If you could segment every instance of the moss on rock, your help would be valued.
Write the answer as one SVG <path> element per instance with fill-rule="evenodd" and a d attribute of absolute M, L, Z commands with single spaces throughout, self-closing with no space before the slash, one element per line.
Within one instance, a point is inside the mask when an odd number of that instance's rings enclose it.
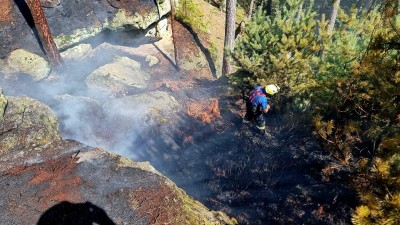
<path fill-rule="evenodd" d="M 102 25 L 94 26 L 89 28 L 85 28 L 77 29 L 72 32 L 73 33 L 68 35 L 66 34 L 62 34 L 55 37 L 54 36 L 54 41 L 59 49 L 61 49 L 70 46 L 83 40 L 92 37 L 96 35 L 102 31 L 106 28 L 105 25 L 101 24 Z"/>

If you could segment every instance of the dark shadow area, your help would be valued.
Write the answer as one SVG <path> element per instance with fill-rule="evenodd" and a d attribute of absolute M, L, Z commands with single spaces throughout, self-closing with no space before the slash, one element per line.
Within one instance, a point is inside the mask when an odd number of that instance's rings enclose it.
<path fill-rule="evenodd" d="M 37 40 L 42 51 L 44 52 L 44 51 L 39 35 L 37 30 L 35 26 L 34 20 L 30 10 L 27 4 L 24 0 L 14 0 L 14 1 L 18 8 L 21 13 L 29 26 L 32 30 L 34 34 L 34 35 Z"/>
<path fill-rule="evenodd" d="M 79 45 L 85 43 L 91 44 L 92 47 L 95 48 L 102 44 L 106 42 L 110 44 L 115 45 L 131 47 L 138 47 L 141 45 L 154 42 L 159 39 L 153 38 L 144 37 L 148 30 L 114 30 L 106 29 L 92 37 L 83 40 L 60 50 L 62 51 L 67 49 L 65 48 L 71 48 Z"/>
<path fill-rule="evenodd" d="M 31 13 L 29 8 L 27 4 L 24 0 L 14 0 L 14 1 L 21 13 L 24 17 L 28 25 L 32 28 L 34 28 L 35 27 L 34 20 Z"/>
<path fill-rule="evenodd" d="M 169 63 L 176 69 L 174 70 L 179 70 L 179 69 L 173 60 L 166 54 L 156 45 L 153 43 L 153 45 L 160 53 L 165 59 L 169 61 Z"/>
<path fill-rule="evenodd" d="M 216 69 L 215 65 L 211 56 L 210 50 L 206 48 L 201 42 L 201 41 L 196 33 L 191 27 L 184 23 L 178 20 L 178 21 L 184 28 L 188 30 L 193 37 L 196 43 L 196 44 L 201 50 L 205 56 L 209 65 L 211 72 L 214 78 L 217 78 Z"/>
<path fill-rule="evenodd" d="M 48 209 L 40 218 L 37 224 L 38 225 L 93 225 L 93 223 L 100 225 L 116 225 L 108 216 L 104 210 L 97 206 L 89 202 L 81 203 L 76 204 L 64 201 Z"/>

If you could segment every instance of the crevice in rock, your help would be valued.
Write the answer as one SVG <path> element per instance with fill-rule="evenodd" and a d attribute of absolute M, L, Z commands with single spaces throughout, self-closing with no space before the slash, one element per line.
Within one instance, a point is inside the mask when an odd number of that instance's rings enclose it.
<path fill-rule="evenodd" d="M 18 128 L 12 128 L 8 129 L 4 131 L 0 132 L 0 136 L 4 135 L 5 134 L 10 133 L 17 129 Z"/>
<path fill-rule="evenodd" d="M 14 0 L 14 1 L 25 20 L 31 29 L 39 45 L 40 49 L 44 52 L 44 50 L 37 30 L 35 26 L 33 17 L 29 8 L 27 4 L 24 0 Z"/>

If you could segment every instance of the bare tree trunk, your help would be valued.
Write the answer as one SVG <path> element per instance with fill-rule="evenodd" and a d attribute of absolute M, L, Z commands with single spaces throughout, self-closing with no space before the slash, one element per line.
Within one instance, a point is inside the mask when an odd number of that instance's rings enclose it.
<path fill-rule="evenodd" d="M 175 34 L 174 25 L 175 20 L 174 13 L 175 8 L 174 7 L 174 0 L 170 0 L 171 4 L 171 24 L 172 40 L 174 48 L 174 53 L 176 69 L 179 70 L 180 70 L 179 63 L 179 59 L 177 47 L 176 42 L 176 38 Z"/>
<path fill-rule="evenodd" d="M 235 40 L 238 39 L 238 38 L 244 30 L 245 28 L 246 21 L 250 20 L 251 19 L 254 7 L 254 0 L 251 0 L 249 7 L 249 10 L 245 18 L 240 22 L 238 27 L 235 31 Z"/>
<path fill-rule="evenodd" d="M 299 21 L 300 21 L 301 17 L 301 15 L 303 7 L 303 3 L 302 2 L 299 6 L 297 15 L 296 20 Z"/>
<path fill-rule="evenodd" d="M 364 7 L 367 12 L 371 11 L 374 6 L 376 2 L 376 0 L 367 0 Z"/>
<path fill-rule="evenodd" d="M 337 16 L 338 11 L 340 6 L 340 0 L 334 0 L 333 5 L 332 11 L 330 19 L 328 26 L 328 33 L 331 35 L 332 34 L 334 29 L 335 23 Z"/>
<path fill-rule="evenodd" d="M 253 11 L 254 7 L 254 0 L 252 0 L 250 1 L 249 10 L 247 16 L 247 17 L 249 20 L 252 16 Z"/>
<path fill-rule="evenodd" d="M 323 0 L 323 2 L 319 10 L 320 19 L 322 19 L 324 12 L 325 14 L 324 10 L 326 6 L 327 0 Z"/>
<path fill-rule="evenodd" d="M 225 33 L 224 48 L 223 62 L 222 71 L 222 75 L 226 75 L 232 73 L 233 69 L 233 68 L 229 61 L 229 53 L 233 51 L 234 47 L 235 35 L 235 30 L 236 8 L 236 0 L 227 0 L 226 9 Z"/>
<path fill-rule="evenodd" d="M 30 10 L 37 30 L 44 50 L 47 57 L 51 65 L 56 67 L 63 64 L 63 61 L 51 34 L 47 21 L 40 3 L 40 0 L 27 0 L 27 3 Z"/>
<path fill-rule="evenodd" d="M 272 0 L 267 0 L 266 9 L 267 15 L 272 15 L 272 3 L 273 5 Z"/>

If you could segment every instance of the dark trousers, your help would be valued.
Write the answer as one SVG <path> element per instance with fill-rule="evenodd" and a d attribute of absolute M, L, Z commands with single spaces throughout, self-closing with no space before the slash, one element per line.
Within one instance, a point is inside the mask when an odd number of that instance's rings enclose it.
<path fill-rule="evenodd" d="M 262 111 L 259 106 L 255 105 L 253 105 L 248 99 L 246 102 L 246 110 L 245 119 L 249 121 L 255 121 L 257 126 L 260 127 L 264 127 L 265 125 L 265 119 Z"/>

